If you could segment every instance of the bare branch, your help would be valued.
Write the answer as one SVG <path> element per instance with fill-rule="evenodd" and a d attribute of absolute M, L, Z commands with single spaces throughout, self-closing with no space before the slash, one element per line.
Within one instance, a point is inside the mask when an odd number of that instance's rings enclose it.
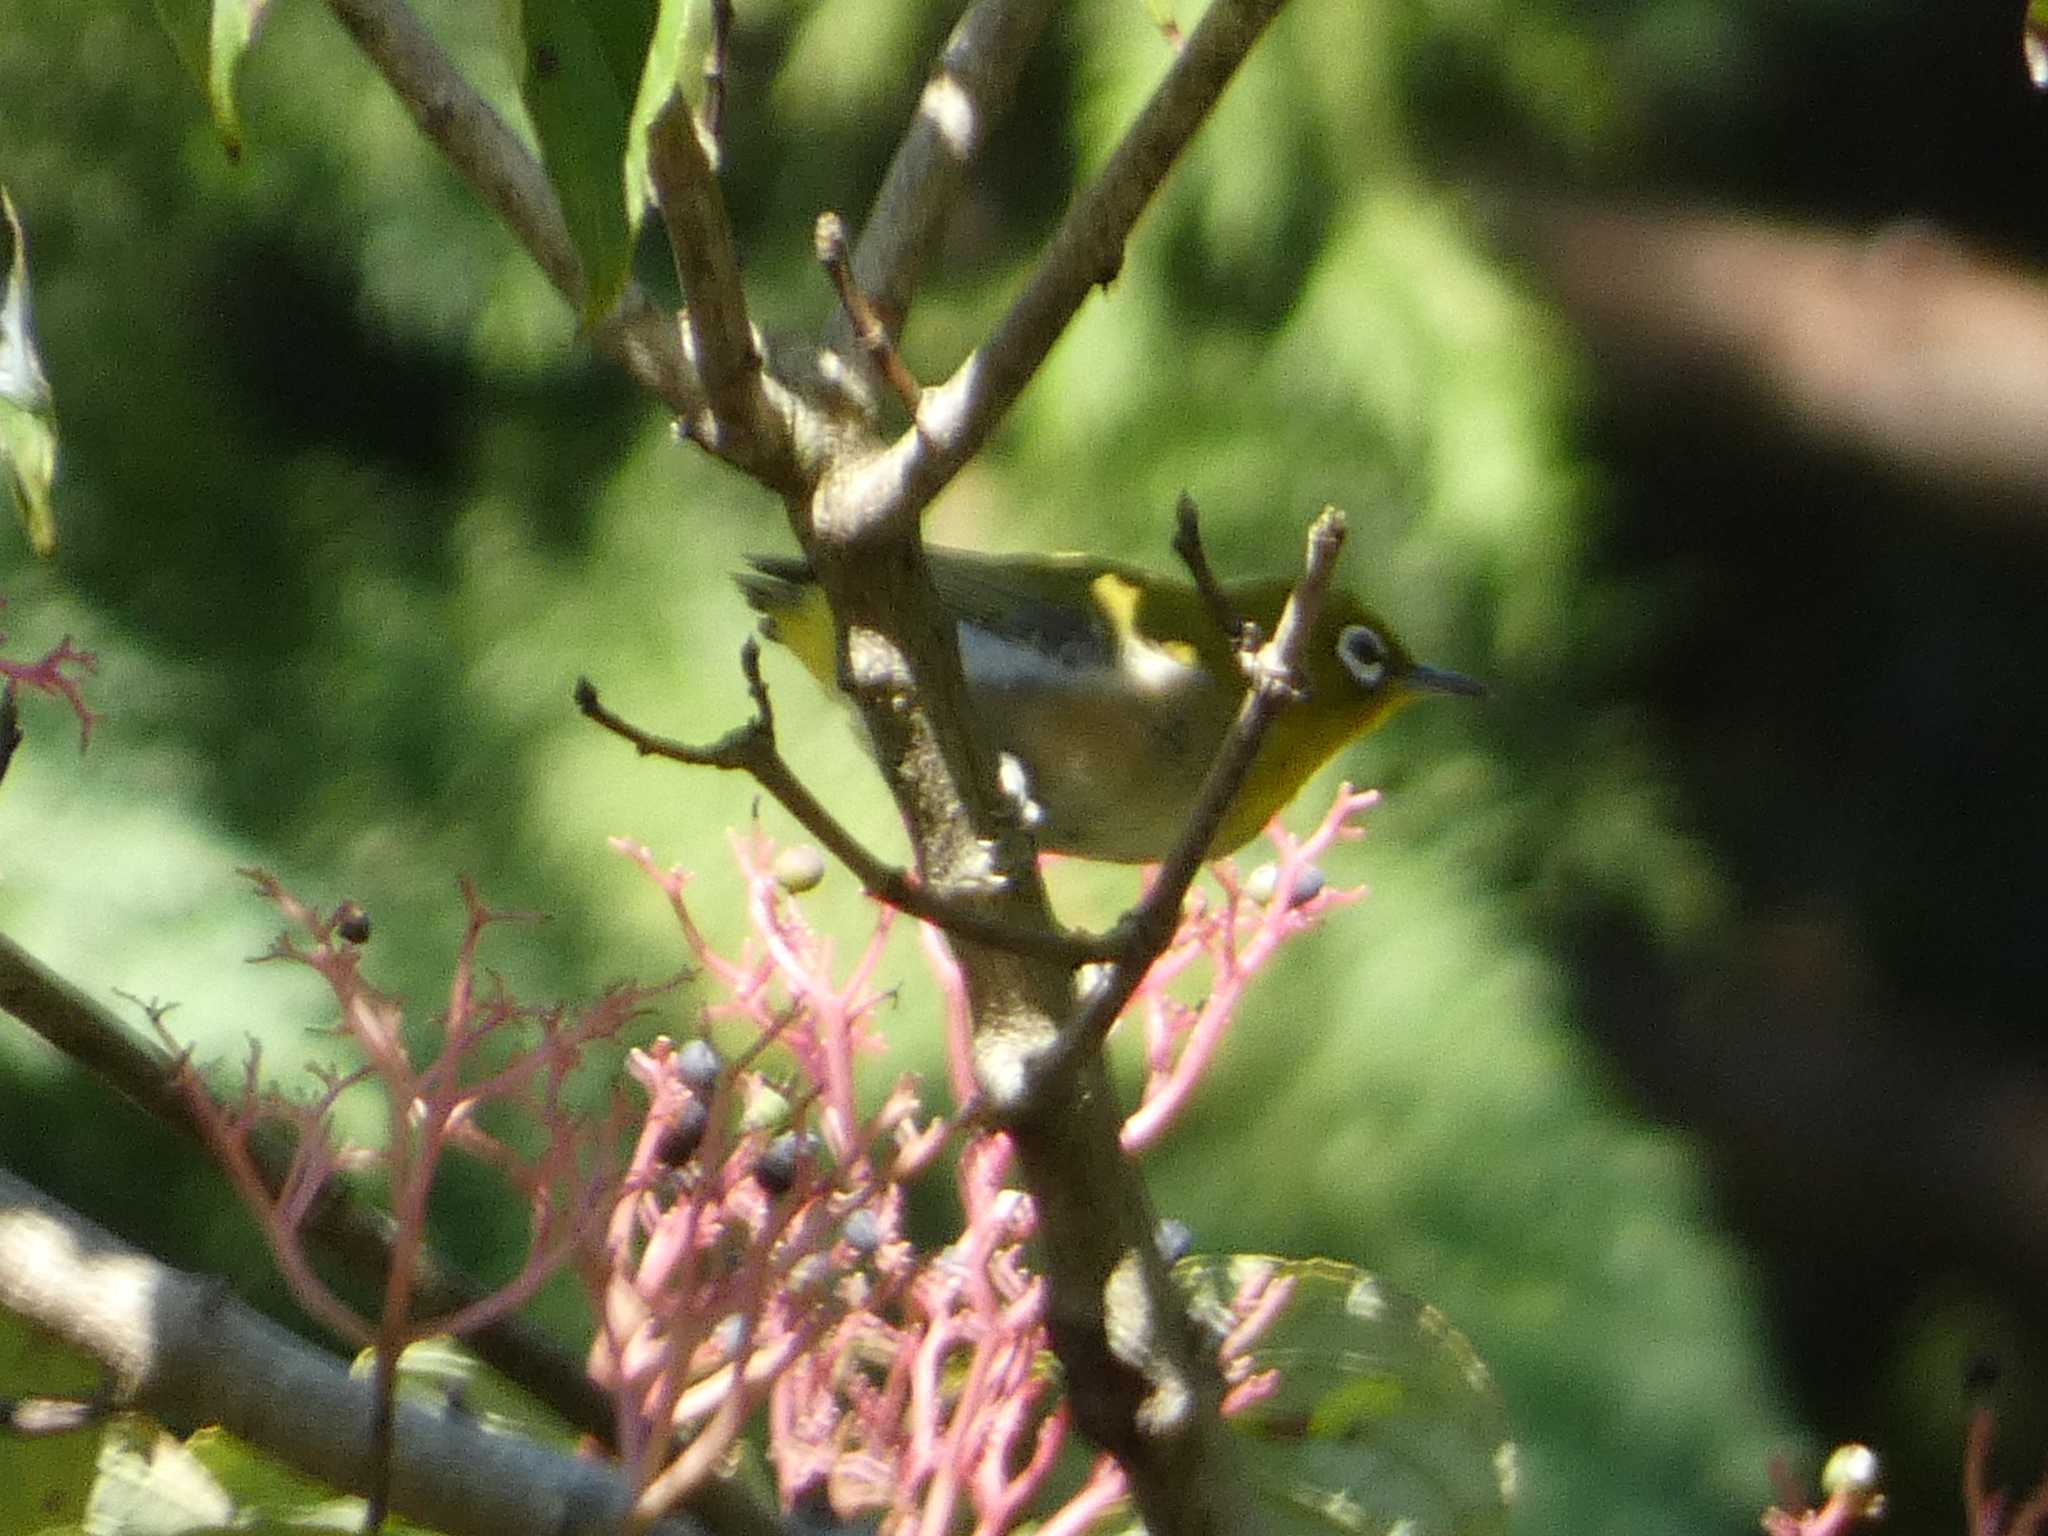
<path fill-rule="evenodd" d="M 160 1051 L 139 1041 L 122 1023 L 0 934 L 0 1007 L 149 1114 L 196 1141 L 202 1140 L 185 1100 L 174 1088 L 171 1064 Z M 480 1356 L 587 1432 L 606 1440 L 611 1434 L 610 1406 L 575 1361 L 537 1330 L 514 1320 L 480 1329 L 469 1340 Z M 365 1284 L 380 1284 L 390 1266 L 388 1219 L 349 1199 L 337 1185 L 318 1203 L 307 1224 L 307 1234 Z M 423 1304 L 439 1312 L 467 1305 L 482 1295 L 479 1287 L 421 1255 L 417 1290 Z M 289 1148 L 266 1145 L 255 1148 L 267 1187 L 274 1195 L 289 1164 Z"/>
<path fill-rule="evenodd" d="M 1243 658 L 1252 684 L 1213 762 L 1189 821 L 1141 902 L 1127 914 L 1116 930 L 1126 941 L 1118 958 L 1089 991 L 1080 1009 L 1050 1052 L 1031 1071 L 1028 1092 L 1061 1077 L 1067 1056 L 1095 1051 L 1178 927 L 1183 901 L 1254 761 L 1273 718 L 1303 696 L 1295 679 L 1311 632 L 1319 616 L 1347 530 L 1342 512 L 1326 507 L 1309 529 L 1302 576 L 1282 613 L 1272 640 Z"/>
<path fill-rule="evenodd" d="M 816 255 L 833 282 L 845 317 L 864 356 L 888 383 L 913 419 L 923 390 L 903 360 L 883 319 L 853 276 L 848 257 L 845 225 L 837 213 L 829 210 L 818 217 L 815 235 Z"/>
<path fill-rule="evenodd" d="M 168 1268 L 126 1246 L 5 1170 L 0 1170 L 0 1306 L 29 1318 L 109 1367 L 114 1401 L 171 1422 L 216 1424 L 316 1478 L 341 1489 L 366 1490 L 364 1450 L 371 1406 L 369 1385 L 352 1379 L 346 1367 L 233 1299 L 218 1283 Z M 397 1409 L 402 1428 L 392 1470 L 393 1508 L 408 1519 L 437 1530 L 482 1536 L 527 1529 L 588 1533 L 626 1530 L 632 1499 L 624 1479 L 601 1463 L 562 1456 L 520 1436 L 489 1433 L 472 1417 L 456 1412 L 435 1413 L 408 1402 Z M 705 1525 L 678 1517 L 653 1528 L 670 1536 L 703 1536 Z"/>
<path fill-rule="evenodd" d="M 649 129 L 649 170 L 687 307 L 683 320 L 708 404 L 699 418 L 684 418 L 693 438 L 784 494 L 801 490 L 786 424 L 771 410 L 764 386 L 761 355 L 751 324 L 730 222 L 720 187 L 683 95 L 674 92 Z"/>
<path fill-rule="evenodd" d="M 871 298 L 885 326 L 898 332 L 907 318 L 924 265 L 958 199 L 966 169 L 979 149 L 988 127 L 1006 109 L 1053 8 L 1052 0 L 975 0 L 958 22 L 920 99 L 919 109 L 889 168 L 852 257 L 852 271 L 861 289 Z M 840 350 L 853 336 L 846 317 L 839 316 L 827 328 L 827 343 Z"/>
<path fill-rule="evenodd" d="M 926 390 L 914 429 L 848 478 L 844 505 L 881 519 L 916 516 L 976 452 L 1036 371 L 1092 288 L 1111 281 L 1120 269 L 1124 245 L 1139 216 L 1215 103 L 1237 67 L 1286 0 L 1215 0 L 1098 177 L 1069 210 L 1030 280 L 992 335 L 944 384 Z M 875 285 L 856 262 L 856 272 L 872 293 Z"/>
<path fill-rule="evenodd" d="M 588 679 L 580 680 L 574 692 L 578 708 L 586 717 L 632 745 L 642 756 L 655 756 L 679 763 L 748 773 L 818 842 L 853 873 L 870 896 L 961 938 L 984 945 L 1075 966 L 1112 957 L 1119 949 L 1122 939 L 1034 929 L 992 918 L 946 900 L 873 854 L 817 800 L 778 751 L 767 692 L 759 671 L 758 646 L 750 637 L 742 651 L 742 665 L 756 709 L 754 718 L 707 746 L 695 747 L 643 731 L 605 707 Z"/>
<path fill-rule="evenodd" d="M 703 68 L 704 93 L 701 119 L 704 138 L 709 146 L 709 153 L 716 164 L 721 145 L 727 96 L 731 33 L 735 20 L 733 0 L 711 0 L 710 9 L 711 34 Z"/>
<path fill-rule="evenodd" d="M 1736 389 L 1823 443 L 1841 443 L 1910 477 L 1973 487 L 2013 515 L 2032 520 L 2048 487 L 2048 439 L 2037 428 L 2048 408 L 2048 291 L 2037 275 L 1984 257 L 1927 225 L 1896 226 L 1869 236 L 1701 209 L 1633 209 L 1514 199 L 1496 210 L 1496 228 L 1534 266 L 1610 367 L 1633 386 L 1692 392 L 1704 381 Z"/>
<path fill-rule="evenodd" d="M 1234 647 L 1243 650 L 1255 650 L 1260 643 L 1255 625 L 1238 610 L 1228 597 L 1208 560 L 1199 527 L 1199 510 L 1191 495 L 1183 490 L 1176 504 L 1176 529 L 1171 546 L 1189 570 L 1199 592 L 1207 604 L 1219 628 Z"/>

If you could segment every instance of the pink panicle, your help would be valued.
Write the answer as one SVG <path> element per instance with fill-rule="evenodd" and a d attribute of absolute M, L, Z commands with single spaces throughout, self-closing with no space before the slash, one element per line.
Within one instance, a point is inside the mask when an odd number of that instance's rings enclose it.
<path fill-rule="evenodd" d="M 571 1257 L 605 1203 L 598 1195 L 614 1178 L 605 1163 L 616 1128 L 589 1124 L 564 1101 L 563 1088 L 591 1045 L 614 1035 L 654 993 L 620 986 L 581 1007 L 522 1005 L 494 977 L 479 989 L 477 948 L 486 929 L 506 917 L 487 909 L 467 880 L 461 884 L 467 919 L 436 1044 L 416 1059 L 401 1000 L 373 985 L 361 972 L 369 919 L 351 902 L 327 913 L 311 908 L 263 870 L 244 871 L 288 923 L 262 960 L 301 964 L 321 976 L 339 1008 L 334 1033 L 352 1040 L 368 1061 L 354 1072 L 314 1069 L 319 1091 L 301 1102 L 261 1083 L 259 1049 L 252 1043 L 239 1093 L 224 1102 L 213 1098 L 155 1010 L 152 1020 L 175 1052 L 178 1082 L 205 1136 L 258 1219 L 293 1292 L 307 1310 L 349 1341 L 391 1352 L 433 1332 L 464 1333 L 515 1312 Z M 530 1203 L 530 1247 L 520 1272 L 496 1290 L 450 1314 L 414 1316 L 411 1292 L 425 1244 L 428 1196 L 445 1152 L 457 1148 L 492 1165 Z M 335 1173 L 380 1169 L 389 1182 L 393 1221 L 392 1252 L 382 1310 L 373 1322 L 330 1291 L 307 1259 L 302 1228 L 322 1188 Z M 334 1127 L 334 1107 L 348 1090 L 374 1081 L 386 1104 L 386 1137 L 377 1148 L 339 1142 Z M 477 1113 L 486 1105 L 513 1108 L 538 1129 L 539 1151 L 528 1152 L 483 1129 Z M 259 1127 L 275 1124 L 294 1131 L 290 1161 L 280 1176 L 262 1165 L 254 1141 Z"/>
<path fill-rule="evenodd" d="M 77 647 L 68 633 L 58 645 L 33 662 L 15 662 L 0 656 L 0 688 L 10 683 L 20 690 L 60 697 L 66 701 L 79 721 L 81 751 L 88 745 L 93 726 L 101 717 L 86 705 L 80 680 L 97 672 L 99 663 L 97 653 Z M 0 644 L 7 639 L 5 630 L 0 630 Z M 0 609 L 4 609 L 4 599 L 0 599 Z"/>
<path fill-rule="evenodd" d="M 1357 792 L 1345 783 L 1319 825 L 1305 838 L 1296 839 L 1276 820 L 1266 831 L 1276 857 L 1244 881 L 1230 861 L 1219 862 L 1210 870 L 1221 900 L 1200 891 L 1190 893 L 1179 931 L 1140 984 L 1124 1015 L 1141 1014 L 1145 1023 L 1146 1075 L 1139 1106 L 1126 1120 L 1121 1137 L 1126 1152 L 1136 1153 L 1155 1143 L 1181 1111 L 1218 1050 L 1250 982 L 1286 942 L 1315 928 L 1331 910 L 1364 899 L 1367 888 L 1326 886 L 1319 862 L 1334 844 L 1363 836 L 1362 816 L 1379 802 L 1376 791 Z M 1201 1002 L 1192 1006 L 1173 994 L 1175 985 L 1192 973 L 1203 981 Z"/>
<path fill-rule="evenodd" d="M 630 1056 L 629 1070 L 648 1095 L 648 1112 L 608 1227 L 602 1257 L 585 1275 L 602 1320 L 590 1367 L 617 1403 L 621 1453 L 641 1490 L 641 1514 L 665 1512 L 719 1466 L 754 1408 L 766 1403 L 786 1498 L 821 1490 L 839 1474 L 838 1426 L 850 1411 L 872 1416 L 875 1404 L 849 1372 L 848 1356 L 896 1346 L 889 1315 L 919 1274 L 919 1261 L 903 1233 L 903 1180 L 930 1165 L 952 1128 L 926 1119 L 913 1080 L 902 1077 L 873 1114 L 859 1111 L 853 1060 L 881 1045 L 874 1015 L 887 996 L 874 981 L 894 915 L 880 908 L 871 937 L 840 976 L 833 942 L 813 929 L 774 875 L 776 847 L 759 829 L 733 839 L 750 933 L 736 956 L 715 949 L 688 909 L 682 872 L 661 867 L 643 846 L 614 840 L 665 893 L 711 996 L 700 1006 L 703 1036 L 679 1043 L 665 1038 Z"/>
<path fill-rule="evenodd" d="M 894 914 L 879 906 L 868 939 L 845 961 L 776 877 L 776 846 L 758 827 L 733 837 L 745 933 L 735 951 L 714 946 L 687 903 L 688 877 L 632 842 L 614 841 L 667 897 L 700 989 L 694 1027 L 627 1052 L 626 1073 L 645 1101 L 629 1139 L 622 1107 L 593 1136 L 564 1106 L 563 1084 L 587 1045 L 616 1033 L 654 994 L 622 987 L 581 1008 L 524 1004 L 479 965 L 482 938 L 504 919 L 463 884 L 466 917 L 433 1049 L 421 1054 L 403 1002 L 363 975 L 367 920 L 352 904 L 324 913 L 260 872 L 250 876 L 288 920 L 267 956 L 319 974 L 369 1065 L 349 1074 L 328 1073 L 303 1105 L 261 1088 L 253 1051 L 239 1100 L 216 1106 L 179 1060 L 197 1114 L 309 1309 L 347 1337 L 386 1347 L 431 1328 L 461 1330 L 522 1302 L 565 1257 L 576 1265 L 598 1323 L 588 1369 L 614 1402 L 618 1454 L 637 1491 L 636 1521 L 664 1515 L 727 1464 L 750 1420 L 765 1413 L 770 1462 L 786 1509 L 826 1502 L 840 1520 L 878 1518 L 883 1531 L 1005 1531 L 1026 1522 L 1068 1536 L 1119 1514 L 1127 1488 L 1106 1456 L 1062 1503 L 1047 1494 L 1070 1433 L 1047 1332 L 1045 1283 L 1026 1264 L 1038 1210 L 1014 1179 L 1010 1138 L 979 1123 L 966 986 L 944 943 L 927 932 L 925 954 L 943 1003 L 956 1116 L 934 1115 L 907 1074 L 864 1111 L 854 1064 L 882 1046 L 878 1014 L 891 994 L 877 979 Z M 1124 1128 L 1127 1147 L 1149 1145 L 1178 1112 L 1213 1055 L 1249 980 L 1281 945 L 1363 891 L 1325 889 L 1317 862 L 1375 800 L 1345 789 L 1320 825 L 1302 840 L 1273 828 L 1274 863 L 1246 880 L 1223 864 L 1132 1001 L 1147 1033 L 1145 1101 Z M 455 1147 L 490 1162 L 533 1202 L 531 1253 L 514 1282 L 452 1318 L 414 1319 L 408 1287 L 422 1255 L 427 1191 L 442 1153 Z M 298 1244 L 305 1211 L 334 1173 L 368 1165 L 388 1173 L 397 1235 L 383 1312 L 373 1325 L 323 1289 Z M 962 1225 L 946 1247 L 920 1250 L 905 1231 L 909 1183 L 951 1154 Z M 332 1109 L 344 1092 L 373 1080 L 389 1100 L 386 1148 L 336 1147 Z M 1276 1298 L 1245 1296 L 1221 1356 L 1238 1402 L 1270 1389 L 1242 1365 Z M 297 1128 L 299 1147 L 276 1195 L 257 1169 L 250 1132 L 273 1119 Z M 477 1112 L 488 1102 L 524 1106 L 543 1150 L 526 1154 L 485 1131 Z M 1205 982 L 1203 1004 L 1183 1005 L 1170 991 L 1185 976 Z"/>
<path fill-rule="evenodd" d="M 877 974 L 892 915 L 879 906 L 870 937 L 846 967 L 776 876 L 776 845 L 757 827 L 731 840 L 744 885 L 745 936 L 735 952 L 715 947 L 687 903 L 688 877 L 634 842 L 614 840 L 666 896 L 705 991 L 695 1038 L 657 1040 L 628 1061 L 649 1108 L 586 1279 L 600 1323 L 589 1368 L 616 1403 L 621 1455 L 639 1490 L 636 1518 L 666 1513 L 724 1462 L 756 1409 L 765 1406 L 769 1457 L 785 1509 L 826 1505 L 839 1521 L 875 1518 L 884 1532 L 1005 1531 L 1026 1521 L 1072 1536 L 1117 1513 L 1128 1493 L 1121 1471 L 1105 1456 L 1060 1507 L 1046 1510 L 1048 1484 L 1070 1436 L 1046 1325 L 1046 1288 L 1024 1261 L 1038 1224 L 1034 1202 L 1010 1183 L 1015 1152 L 1007 1135 L 925 1113 L 915 1082 L 901 1077 L 878 1111 L 861 1113 L 852 1072 L 856 1054 L 879 1047 Z M 1377 798 L 1344 788 L 1318 827 L 1301 840 L 1273 827 L 1274 864 L 1246 881 L 1226 864 L 1214 872 L 1220 895 L 1191 902 L 1181 931 L 1134 998 L 1148 1025 L 1146 1100 L 1124 1132 L 1128 1147 L 1152 1141 L 1193 1091 L 1248 983 L 1281 945 L 1364 892 L 1326 888 L 1317 863 L 1337 841 L 1359 836 L 1358 820 Z M 925 957 L 941 999 L 953 1098 L 963 1111 L 978 1102 L 966 984 L 943 937 L 921 926 Z M 919 1251 L 905 1234 L 906 1185 L 951 1145 L 963 1224 L 951 1244 Z M 1286 1295 L 1282 1279 L 1242 1301 L 1222 1357 L 1240 1403 L 1272 1390 L 1244 1365 Z M 1208 998 L 1198 1009 L 1179 1004 L 1168 989 L 1206 962 Z"/>
<path fill-rule="evenodd" d="M 844 975 L 773 874 L 775 848 L 757 832 L 735 840 L 750 934 L 736 957 L 713 948 L 683 901 L 686 879 L 634 844 L 618 844 L 667 895 L 711 995 L 701 1006 L 704 1036 L 634 1052 L 629 1070 L 648 1092 L 649 1112 L 608 1231 L 606 1261 L 589 1275 L 603 1323 L 591 1367 L 618 1405 L 622 1452 L 641 1489 L 640 1515 L 665 1512 L 721 1463 L 755 1403 L 765 1403 L 772 1464 L 785 1508 L 823 1501 L 843 1520 L 878 1515 L 885 1530 L 1011 1529 L 1035 1513 L 1069 1434 L 1045 1328 L 1043 1283 L 1023 1262 L 1037 1219 L 1031 1199 L 1010 1185 L 1012 1146 L 997 1132 L 968 1135 L 923 1111 L 913 1081 L 902 1078 L 873 1115 L 857 1115 L 847 1074 L 854 1050 L 874 1043 L 875 973 L 887 916 Z M 954 1175 L 965 1220 L 954 1242 L 935 1252 L 915 1249 L 904 1232 L 905 1185 L 958 1139 Z M 1122 1497 L 1121 1477 L 1106 1459 L 1062 1518 L 1076 1532 Z M 961 1014 L 957 973 L 940 946 L 930 956 L 942 990 Z"/>

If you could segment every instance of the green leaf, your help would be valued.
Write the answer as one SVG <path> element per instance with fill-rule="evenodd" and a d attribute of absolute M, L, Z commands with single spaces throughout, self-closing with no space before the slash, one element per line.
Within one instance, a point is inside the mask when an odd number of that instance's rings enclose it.
<path fill-rule="evenodd" d="M 157 14 L 179 57 L 205 94 L 216 129 L 230 157 L 239 159 L 244 140 L 236 98 L 241 66 L 268 9 L 269 0 L 153 0 Z"/>
<path fill-rule="evenodd" d="M 523 0 L 520 9 L 522 95 L 540 143 L 543 164 L 561 202 L 569 232 L 584 266 L 586 287 L 579 307 L 586 326 L 602 316 L 623 292 L 642 203 L 636 186 L 629 201 L 629 132 L 657 25 L 659 0 Z"/>
<path fill-rule="evenodd" d="M 1191 1315 L 1221 1341 L 1234 1403 L 1226 1401 L 1226 1420 L 1245 1441 L 1247 1468 L 1277 1532 L 1405 1532 L 1412 1536 L 1502 1536 L 1515 1489 L 1518 1454 L 1497 1389 L 1484 1362 L 1439 1310 L 1352 1266 L 1321 1259 L 1287 1260 L 1262 1255 L 1194 1256 L 1175 1266 L 1175 1277 L 1189 1294 Z"/>
<path fill-rule="evenodd" d="M 0 281 L 0 468 L 36 554 L 48 557 L 56 548 L 56 528 L 50 494 L 56 470 L 56 429 L 53 397 L 34 342 L 25 241 L 11 196 L 0 186 L 0 265 L 5 275 Z"/>
<path fill-rule="evenodd" d="M 488 1430 L 513 1434 L 564 1450 L 572 1450 L 580 1442 L 580 1432 L 539 1400 L 485 1366 L 481 1360 L 451 1336 L 433 1336 L 407 1345 L 399 1358 L 397 1389 L 400 1400 L 414 1402 L 436 1412 L 461 1411 Z M 364 1350 L 351 1363 L 352 1374 L 366 1380 L 374 1373 L 374 1350 Z"/>
<path fill-rule="evenodd" d="M 645 209 L 651 204 L 653 195 L 647 169 L 649 128 L 673 96 L 683 89 L 687 75 L 686 61 L 693 55 L 690 19 L 699 8 L 687 0 L 659 0 L 659 10 L 631 114 L 625 161 L 625 186 L 632 226 L 636 231 Z"/>
<path fill-rule="evenodd" d="M 2048 89 L 2048 0 L 2029 0 L 2023 23 L 2023 58 L 2030 82 L 2037 91 Z"/>

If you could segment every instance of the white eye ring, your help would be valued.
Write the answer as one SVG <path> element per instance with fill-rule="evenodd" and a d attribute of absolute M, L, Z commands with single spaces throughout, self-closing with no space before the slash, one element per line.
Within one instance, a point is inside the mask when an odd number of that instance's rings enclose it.
<path fill-rule="evenodd" d="M 1388 650 L 1377 631 L 1366 625 L 1356 624 L 1344 628 L 1339 637 L 1337 652 L 1347 670 L 1360 687 L 1369 691 L 1378 689 L 1385 682 L 1388 672 Z"/>

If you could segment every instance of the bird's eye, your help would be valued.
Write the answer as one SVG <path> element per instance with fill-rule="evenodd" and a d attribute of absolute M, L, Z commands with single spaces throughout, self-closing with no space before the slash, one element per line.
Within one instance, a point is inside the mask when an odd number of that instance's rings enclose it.
<path fill-rule="evenodd" d="M 1388 650 L 1380 635 L 1371 627 L 1360 624 L 1346 627 L 1340 634 L 1337 651 L 1346 668 L 1359 686 L 1369 691 L 1378 689 L 1386 680 L 1388 669 Z"/>

